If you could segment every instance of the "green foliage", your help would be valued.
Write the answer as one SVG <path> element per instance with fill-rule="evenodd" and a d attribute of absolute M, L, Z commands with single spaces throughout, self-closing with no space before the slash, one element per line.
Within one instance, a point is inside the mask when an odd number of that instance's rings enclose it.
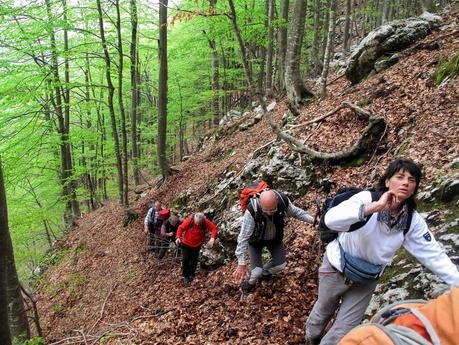
<path fill-rule="evenodd" d="M 445 79 L 449 78 L 453 78 L 457 75 L 459 74 L 459 52 L 458 52 L 448 61 L 447 61 L 439 63 L 435 76 L 435 80 L 437 85 L 441 84 Z"/>
<path fill-rule="evenodd" d="M 35 337 L 35 338 L 27 340 L 24 342 L 19 343 L 21 344 L 16 344 L 19 345 L 44 345 L 45 343 L 44 339 L 40 337 Z"/>

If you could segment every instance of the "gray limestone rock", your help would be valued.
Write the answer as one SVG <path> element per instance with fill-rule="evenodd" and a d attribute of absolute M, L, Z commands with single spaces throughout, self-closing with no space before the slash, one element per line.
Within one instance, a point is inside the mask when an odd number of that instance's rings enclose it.
<path fill-rule="evenodd" d="M 364 38 L 353 52 L 349 59 L 348 65 L 345 72 L 347 78 L 354 84 L 359 82 L 375 69 L 375 63 L 380 57 L 400 51 L 406 48 L 410 45 L 424 38 L 435 28 L 439 27 L 442 19 L 438 16 L 426 13 L 419 17 L 386 23 L 372 31 Z"/>

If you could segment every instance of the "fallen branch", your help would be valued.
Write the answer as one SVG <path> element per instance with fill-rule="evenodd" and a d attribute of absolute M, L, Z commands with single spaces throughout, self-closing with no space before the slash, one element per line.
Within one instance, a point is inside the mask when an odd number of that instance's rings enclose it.
<path fill-rule="evenodd" d="M 108 300 L 108 299 L 116 287 L 117 285 L 116 283 L 109 292 L 106 297 L 101 308 L 100 315 L 99 317 L 93 325 L 88 332 L 89 333 L 91 333 L 100 321 L 102 320 L 106 304 Z"/>
<path fill-rule="evenodd" d="M 334 114 L 345 107 L 344 104 L 341 104 L 340 106 L 324 115 L 321 116 L 313 119 L 304 123 L 292 126 L 290 129 L 294 129 L 312 124 L 317 123 L 315 122 L 320 122 Z"/>
<path fill-rule="evenodd" d="M 338 80 L 345 76 L 345 73 L 344 73 L 340 75 L 335 78 L 326 84 L 326 86 L 328 86 L 332 84 Z"/>

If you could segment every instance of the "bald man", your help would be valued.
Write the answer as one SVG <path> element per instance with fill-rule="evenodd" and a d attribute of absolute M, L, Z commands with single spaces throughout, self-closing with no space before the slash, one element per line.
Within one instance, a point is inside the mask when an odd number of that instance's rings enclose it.
<path fill-rule="evenodd" d="M 313 223 L 313 217 L 303 210 L 297 207 L 282 193 L 272 190 L 268 190 L 261 193 L 260 197 L 251 199 L 245 212 L 236 250 L 235 254 L 238 260 L 238 266 L 233 275 L 235 280 L 245 292 L 249 292 L 253 291 L 259 278 L 264 277 L 270 277 L 278 274 L 283 271 L 286 265 L 286 259 L 285 250 L 283 246 L 284 224 L 284 219 L 286 215 L 311 224 Z M 271 262 L 263 266 L 262 261 L 262 251 L 265 246 L 271 254 Z M 246 255 L 248 251 L 250 258 L 250 273 L 246 265 Z"/>

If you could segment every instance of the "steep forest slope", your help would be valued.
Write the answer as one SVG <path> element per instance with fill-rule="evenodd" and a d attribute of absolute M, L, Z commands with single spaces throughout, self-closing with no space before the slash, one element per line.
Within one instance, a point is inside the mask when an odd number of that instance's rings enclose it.
<path fill-rule="evenodd" d="M 296 221 L 289 221 L 286 235 L 287 267 L 282 276 L 272 281 L 263 282 L 256 292 L 243 299 L 231 276 L 236 264 L 234 260 L 213 271 L 200 273 L 189 289 L 182 286 L 179 264 L 172 261 L 159 262 L 145 252 L 145 236 L 143 232 L 143 218 L 122 228 L 122 208 L 114 201 L 83 217 L 76 228 L 58 243 L 52 264 L 39 279 L 37 297 L 42 326 L 48 343 L 70 343 L 137 344 L 214 344 L 218 343 L 245 344 L 294 344 L 303 342 L 303 326 L 317 293 L 316 272 L 321 250 L 312 227 Z M 423 43 L 438 43 L 439 49 L 425 49 L 429 44 L 419 45 L 403 51 L 399 63 L 355 86 L 340 77 L 329 86 L 328 97 L 304 106 L 294 123 L 300 124 L 333 110 L 345 101 L 357 104 L 388 121 L 387 133 L 367 160 L 356 165 L 336 166 L 317 164 L 311 173 L 317 179 L 327 176 L 342 185 L 369 184 L 395 156 L 401 155 L 412 158 L 423 165 L 426 177 L 424 185 L 451 171 L 450 163 L 459 156 L 459 78 L 452 79 L 439 86 L 434 85 L 433 78 L 438 62 L 450 59 L 459 49 L 457 11 L 450 14 L 451 26 L 444 31 L 438 31 L 424 39 Z M 170 206 L 186 193 L 189 210 L 215 194 L 209 189 L 230 171 L 239 173 L 255 150 L 276 138 L 266 122 L 262 120 L 243 132 L 233 122 L 208 135 L 201 150 L 177 167 L 178 171 L 160 187 L 150 189 L 146 195 L 131 203 L 143 217 L 151 200 L 157 199 Z M 305 139 L 311 147 L 329 152 L 352 145 L 366 125 L 349 112 L 343 110 L 312 128 L 300 127 L 293 131 L 296 136 Z M 315 214 L 314 199 L 321 194 L 312 186 L 307 194 L 295 200 L 297 204 Z M 279 101 L 272 113 L 278 124 L 287 110 L 284 101 Z M 285 155 L 290 150 L 284 145 Z"/>

